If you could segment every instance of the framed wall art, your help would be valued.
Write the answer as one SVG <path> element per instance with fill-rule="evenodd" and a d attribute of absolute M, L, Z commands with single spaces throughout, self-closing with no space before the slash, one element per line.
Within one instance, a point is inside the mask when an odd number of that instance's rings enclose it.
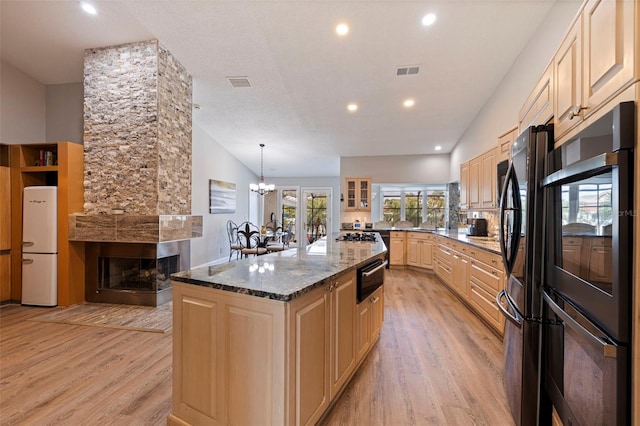
<path fill-rule="evenodd" d="M 212 214 L 234 213 L 236 208 L 236 187 L 235 183 L 226 182 L 217 180 L 209 179 L 209 212 Z"/>

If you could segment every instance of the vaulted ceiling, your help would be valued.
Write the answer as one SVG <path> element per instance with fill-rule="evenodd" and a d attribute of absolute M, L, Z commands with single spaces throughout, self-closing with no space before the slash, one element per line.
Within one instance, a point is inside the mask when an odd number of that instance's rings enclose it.
<path fill-rule="evenodd" d="M 77 1 L 0 1 L 0 58 L 46 85 L 83 81 L 83 50 L 155 38 L 170 51 L 194 77 L 193 102 L 201 107 L 194 110 L 193 123 L 259 175 L 260 163 L 259 143 L 264 143 L 265 176 L 279 177 L 306 176 L 338 176 L 340 156 L 430 154 L 449 152 L 502 79 L 555 2 L 546 0 L 336 1 L 323 0 L 145 1 L 92 1 L 99 14 L 91 16 L 82 11 Z M 251 87 L 233 87 L 227 77 L 247 77 Z M 419 66 L 417 74 L 397 76 L 397 67 Z M 430 26 L 422 26 L 421 19 L 428 13 L 436 14 L 436 22 Z M 335 27 L 346 22 L 350 31 L 342 37 L 336 34 Z M 407 98 L 416 101 L 411 109 L 402 105 Z M 349 102 L 359 105 L 354 113 L 347 110 Z"/>

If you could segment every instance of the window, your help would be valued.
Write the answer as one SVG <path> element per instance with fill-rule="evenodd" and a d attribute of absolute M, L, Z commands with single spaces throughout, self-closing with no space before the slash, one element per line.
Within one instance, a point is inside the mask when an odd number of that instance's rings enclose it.
<path fill-rule="evenodd" d="M 392 225 L 397 222 L 401 220 L 402 196 L 402 192 L 385 192 L 383 195 L 383 220 L 391 224 Z"/>
<path fill-rule="evenodd" d="M 402 220 L 412 222 L 415 228 L 426 222 L 428 226 L 439 227 L 444 227 L 447 213 L 447 195 L 446 186 L 442 185 L 431 185 L 418 187 L 414 186 L 400 187 L 387 186 L 381 185 L 379 190 L 382 195 L 381 201 L 381 211 L 382 219 L 392 225 Z"/>
<path fill-rule="evenodd" d="M 327 193 L 310 193 L 307 197 L 306 204 L 307 202 L 307 239 L 309 243 L 311 243 L 325 236 L 326 236 L 327 208 Z"/>
<path fill-rule="evenodd" d="M 611 194 L 612 188 L 610 183 L 604 184 L 583 184 L 565 185 L 562 186 L 562 225 L 570 223 L 583 223 L 592 225 L 598 227 L 612 223 L 612 209 Z"/>

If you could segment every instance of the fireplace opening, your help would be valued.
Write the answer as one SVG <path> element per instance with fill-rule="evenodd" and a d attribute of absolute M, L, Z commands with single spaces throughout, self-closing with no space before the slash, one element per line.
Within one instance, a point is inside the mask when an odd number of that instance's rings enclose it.
<path fill-rule="evenodd" d="M 179 259 L 179 255 L 174 255 L 158 259 L 152 258 L 140 258 L 106 257 L 102 256 L 98 258 L 98 289 L 139 290 L 159 291 L 171 287 L 170 274 L 178 272 Z"/>
<path fill-rule="evenodd" d="M 180 241 L 157 243 L 117 243 L 111 242 L 87 243 L 85 247 L 86 260 L 85 279 L 85 299 L 89 302 L 128 304 L 136 305 L 157 306 L 171 300 L 171 293 L 172 289 L 170 275 L 189 268 L 190 255 L 189 241 Z"/>

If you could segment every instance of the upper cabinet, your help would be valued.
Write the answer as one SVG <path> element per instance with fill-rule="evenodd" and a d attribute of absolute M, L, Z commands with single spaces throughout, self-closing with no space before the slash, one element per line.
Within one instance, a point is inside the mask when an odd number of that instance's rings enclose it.
<path fill-rule="evenodd" d="M 553 91 L 554 87 L 553 70 L 552 64 L 550 64 L 521 109 L 518 117 L 519 125 L 518 134 L 522 132 L 527 128 L 533 125 L 537 125 L 546 124 L 553 116 Z"/>
<path fill-rule="evenodd" d="M 497 180 L 497 168 L 496 155 L 497 149 L 491 149 L 483 154 L 481 158 L 482 160 L 482 172 L 481 189 L 480 193 L 481 197 L 481 207 L 484 209 L 495 209 L 498 207 L 496 194 Z"/>
<path fill-rule="evenodd" d="M 478 209 L 482 207 L 481 194 L 481 183 L 482 173 L 481 169 L 482 165 L 482 160 L 481 156 L 473 158 L 469 162 L 469 180 L 468 191 L 469 209 Z"/>
<path fill-rule="evenodd" d="M 346 202 L 344 210 L 347 211 L 356 211 L 371 212 L 371 178 L 345 178 L 345 200 Z"/>
<path fill-rule="evenodd" d="M 555 81 L 554 111 L 555 115 L 555 139 L 559 138 L 594 113 L 603 105 L 638 79 L 640 72 L 634 58 L 635 51 L 639 48 L 635 37 L 634 28 L 640 4 L 633 0 L 604 1 L 598 0 L 588 0 L 553 58 Z"/>
<path fill-rule="evenodd" d="M 465 209 L 469 209 L 469 163 L 468 161 L 461 164 L 460 169 L 460 208 Z"/>
<path fill-rule="evenodd" d="M 514 142 L 518 135 L 518 127 L 516 126 L 511 129 L 502 135 L 498 137 L 498 142 L 496 163 L 499 163 L 503 161 L 510 161 L 510 156 L 511 148 Z"/>

